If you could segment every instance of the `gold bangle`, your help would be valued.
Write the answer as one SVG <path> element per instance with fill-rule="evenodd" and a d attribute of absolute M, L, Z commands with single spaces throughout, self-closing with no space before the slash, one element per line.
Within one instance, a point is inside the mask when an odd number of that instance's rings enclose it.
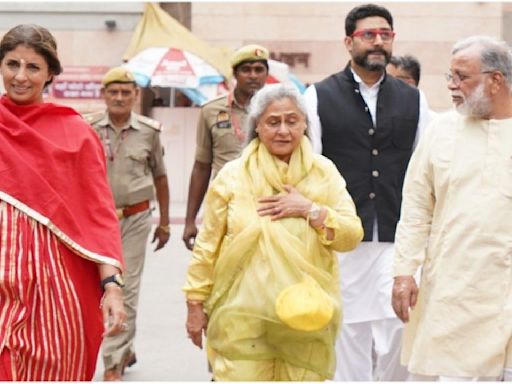
<path fill-rule="evenodd" d="M 158 228 L 164 232 L 169 234 L 170 232 L 170 225 L 168 224 L 166 225 L 159 225 Z"/>

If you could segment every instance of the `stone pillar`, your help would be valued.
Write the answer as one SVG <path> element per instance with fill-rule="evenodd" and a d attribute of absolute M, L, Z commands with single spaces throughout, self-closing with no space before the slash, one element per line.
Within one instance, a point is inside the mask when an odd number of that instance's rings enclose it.
<path fill-rule="evenodd" d="M 503 40 L 505 40 L 510 46 L 512 43 L 512 4 L 510 3 L 502 3 L 503 10 L 502 15 L 502 26 L 503 30 L 502 35 Z"/>

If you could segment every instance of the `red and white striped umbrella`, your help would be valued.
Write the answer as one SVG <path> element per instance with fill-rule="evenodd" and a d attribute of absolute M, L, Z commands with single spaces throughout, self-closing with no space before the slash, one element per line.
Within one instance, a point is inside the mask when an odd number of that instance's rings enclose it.
<path fill-rule="evenodd" d="M 128 68 L 134 74 L 138 84 L 143 87 L 150 86 L 181 88 L 197 88 L 204 84 L 216 84 L 224 82 L 224 78 L 216 69 L 199 57 L 189 52 L 183 50 L 172 48 L 153 47 L 145 49 L 128 61 L 124 66 Z"/>
<path fill-rule="evenodd" d="M 145 87 L 149 86 L 178 88 L 197 105 L 201 105 L 210 99 L 227 93 L 228 89 L 225 78 L 214 68 L 199 57 L 189 52 L 178 49 L 154 47 L 143 50 L 123 65 L 131 70 L 140 86 Z M 304 92 L 304 86 L 291 73 L 288 64 L 273 60 L 268 60 L 269 66 L 269 75 L 266 83 L 286 83 L 295 85 L 300 91 Z"/>

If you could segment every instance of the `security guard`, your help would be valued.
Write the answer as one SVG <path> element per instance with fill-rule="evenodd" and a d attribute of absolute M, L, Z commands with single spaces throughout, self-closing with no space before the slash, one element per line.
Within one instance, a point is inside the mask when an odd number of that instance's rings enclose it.
<path fill-rule="evenodd" d="M 217 98 L 209 102 L 202 107 L 197 127 L 196 150 L 195 161 L 191 174 L 183 240 L 187 248 L 192 250 L 195 237 L 198 231 L 195 221 L 209 184 L 213 168 L 213 178 L 225 163 L 238 157 L 243 147 L 245 139 L 245 122 L 249 103 L 255 92 L 264 86 L 268 75 L 268 63 L 269 53 L 267 49 L 261 46 L 252 44 L 243 47 L 235 51 L 231 59 L 231 63 L 236 84 L 234 91 L 225 96 Z"/>
<path fill-rule="evenodd" d="M 151 227 L 150 201 L 154 198 L 155 189 L 160 213 L 160 220 L 153 237 L 153 242 L 158 241 L 155 250 L 161 249 L 170 238 L 169 215 L 169 188 L 163 158 L 163 150 L 160 140 L 161 123 L 131 111 L 139 93 L 133 74 L 123 67 L 116 67 L 107 72 L 102 81 L 103 87 L 101 92 L 108 109 L 102 113 L 85 116 L 86 120 L 94 127 L 103 142 L 106 156 L 108 176 L 115 200 L 122 238 L 123 254 L 126 266 L 124 275 L 125 285 L 123 289 L 126 310 L 128 315 L 126 332 L 114 337 L 105 338 L 103 346 L 103 355 L 105 370 L 104 381 L 120 381 L 125 368 L 132 365 L 136 362 L 134 346 L 136 315 L 140 284 L 144 264 L 146 243 Z"/>

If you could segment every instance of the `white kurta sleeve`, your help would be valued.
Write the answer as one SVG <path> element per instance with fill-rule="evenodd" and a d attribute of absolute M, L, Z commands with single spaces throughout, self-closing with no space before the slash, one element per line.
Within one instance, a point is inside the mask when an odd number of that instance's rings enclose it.
<path fill-rule="evenodd" d="M 428 131 L 423 134 L 416 149 L 412 155 L 404 181 L 403 197 L 401 211 L 401 217 L 397 227 L 395 242 L 394 276 L 405 275 L 414 275 L 418 268 L 424 262 L 427 242 L 430 234 L 432 220 L 435 203 L 435 191 L 433 181 L 432 165 L 430 159 L 430 152 L 432 148 L 435 128 L 431 126 Z"/>
<path fill-rule="evenodd" d="M 427 126 L 431 120 L 429 106 L 425 94 L 420 89 L 419 92 L 420 96 L 419 101 L 419 116 L 417 130 L 415 140 L 412 148 L 416 148 L 419 142 L 420 137 L 424 134 Z"/>
<path fill-rule="evenodd" d="M 320 119 L 318 113 L 318 101 L 316 89 L 314 85 L 310 85 L 307 89 L 304 94 L 308 116 L 310 133 L 310 140 L 312 144 L 313 152 L 318 154 L 322 154 L 321 125 Z"/>

